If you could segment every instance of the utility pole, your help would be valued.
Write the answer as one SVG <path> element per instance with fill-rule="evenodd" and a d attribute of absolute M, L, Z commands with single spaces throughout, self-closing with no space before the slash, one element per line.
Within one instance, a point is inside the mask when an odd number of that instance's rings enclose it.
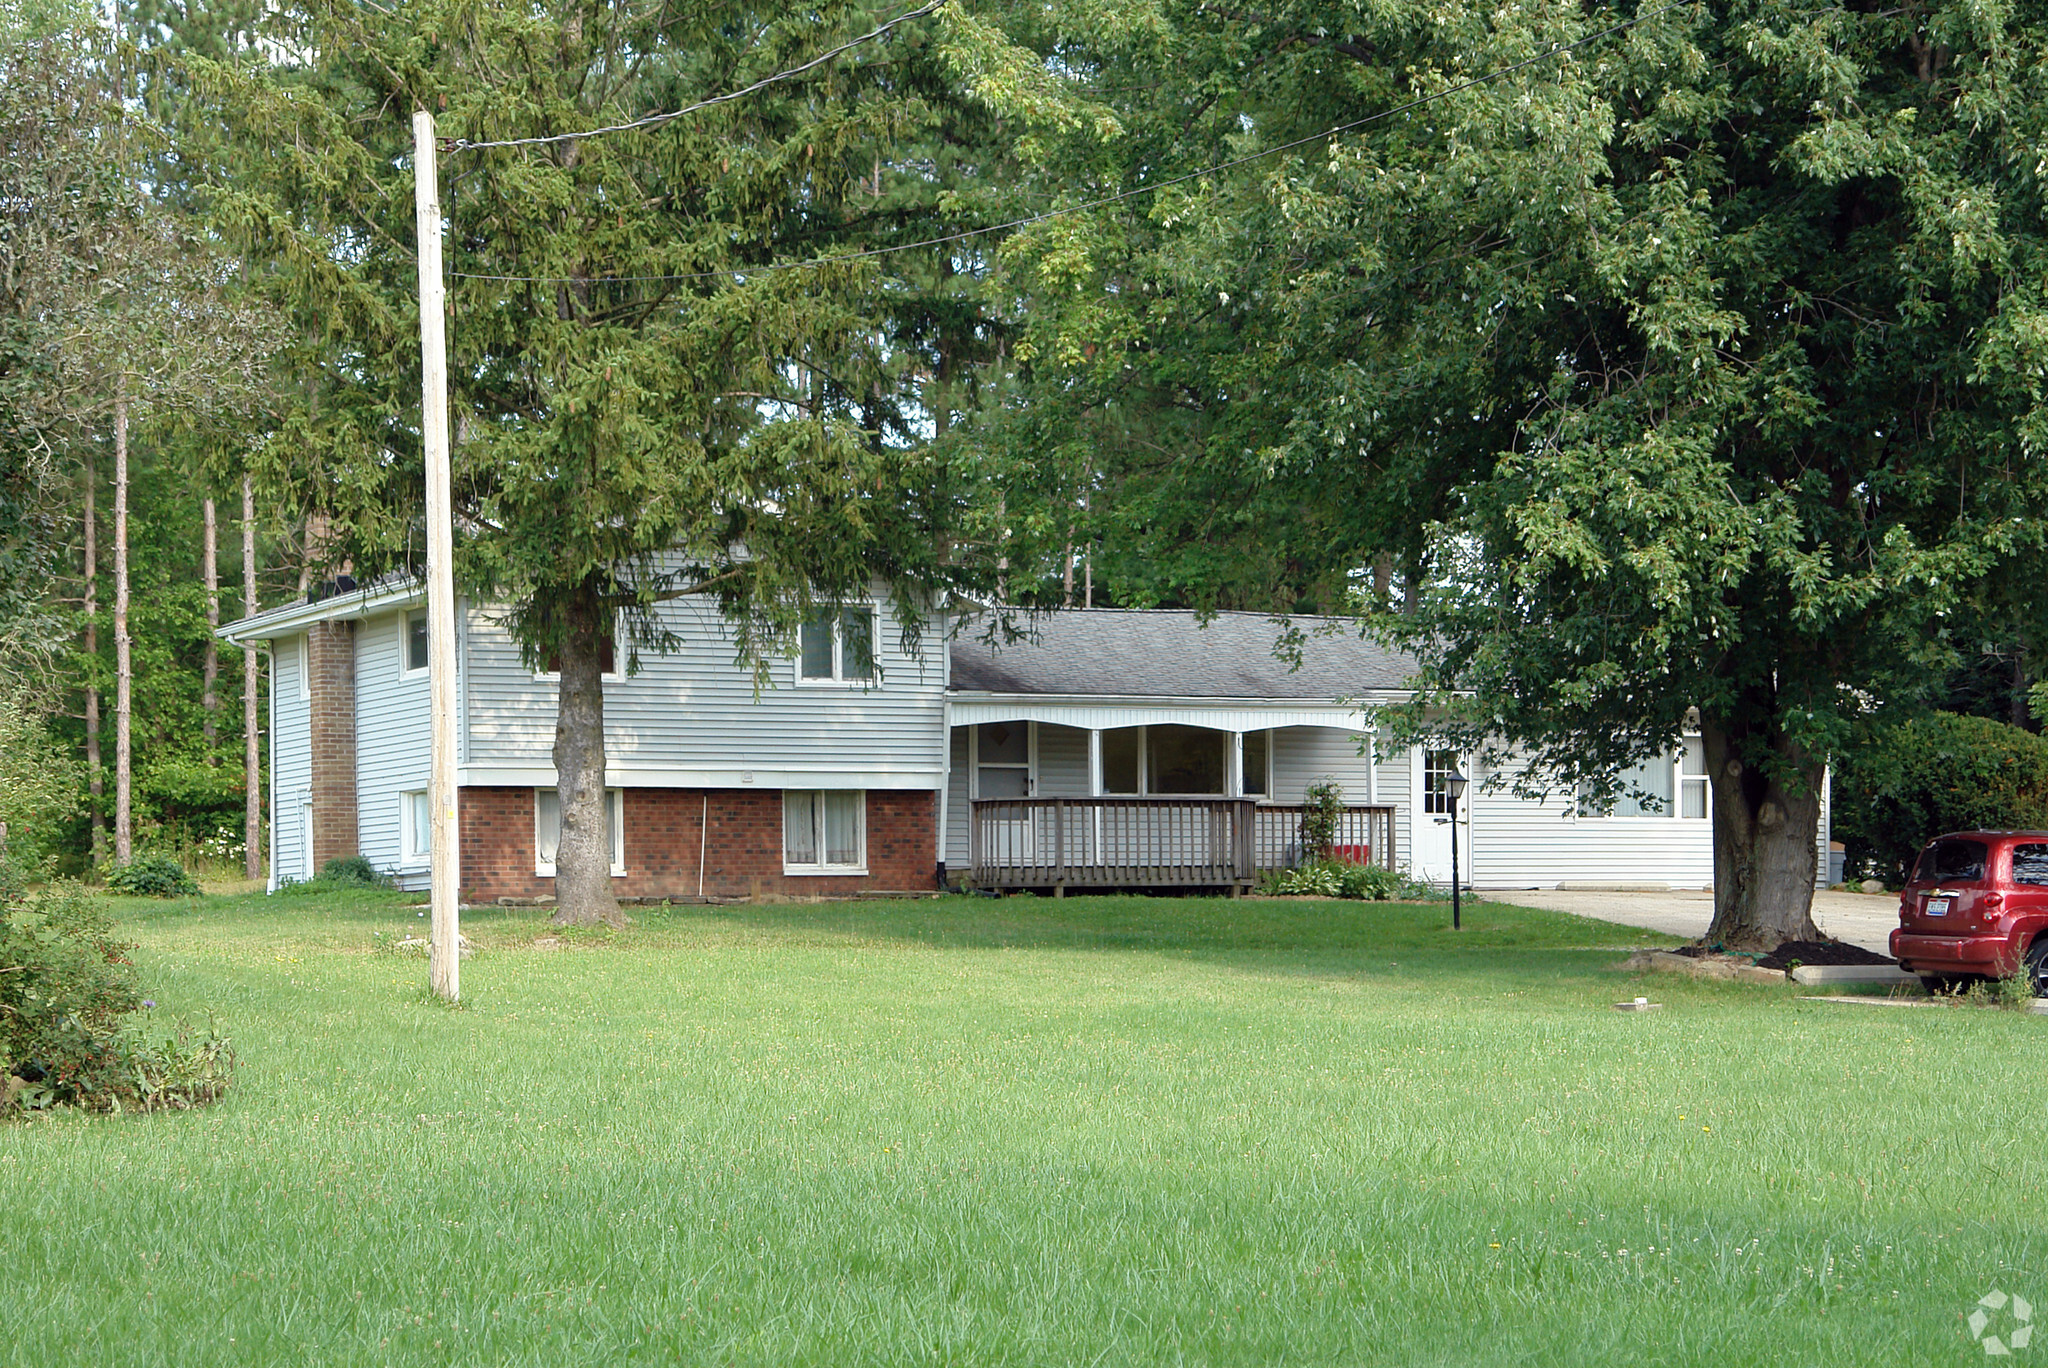
<path fill-rule="evenodd" d="M 427 591 L 431 727 L 430 820 L 431 880 L 430 985 L 434 993 L 452 1004 L 460 999 L 459 847 L 456 782 L 456 658 L 452 556 L 451 461 L 449 440 L 442 235 L 434 118 L 422 109 L 414 114 L 417 246 L 423 373 L 422 431 L 426 466 Z"/>

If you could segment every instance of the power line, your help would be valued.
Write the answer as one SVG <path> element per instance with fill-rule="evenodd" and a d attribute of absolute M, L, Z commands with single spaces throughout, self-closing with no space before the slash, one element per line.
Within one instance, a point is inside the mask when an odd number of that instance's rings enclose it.
<path fill-rule="evenodd" d="M 868 33 L 827 51 L 802 64 L 767 76 L 745 87 L 709 98 L 677 110 L 649 115 L 627 122 L 578 132 L 514 139 L 484 141 L 452 140 L 448 145 L 451 152 L 552 144 L 657 126 L 714 106 L 739 99 L 772 85 L 812 70 L 851 50 L 878 38 L 904 22 L 934 13 L 945 0 L 929 0 L 926 4 L 902 14 L 882 24 Z"/>
<path fill-rule="evenodd" d="M 800 261 L 692 273 L 593 277 L 537 277 L 449 271 L 456 278 L 512 283 L 557 284 L 587 284 L 676 282 L 758 275 L 774 271 L 817 268 L 970 240 L 1120 203 L 1328 139 L 1410 111 L 1585 46 L 1675 10 L 1689 7 L 1695 0 L 1677 1 L 1488 73 L 1348 123 L 1156 183 L 994 224 L 904 243 Z"/>

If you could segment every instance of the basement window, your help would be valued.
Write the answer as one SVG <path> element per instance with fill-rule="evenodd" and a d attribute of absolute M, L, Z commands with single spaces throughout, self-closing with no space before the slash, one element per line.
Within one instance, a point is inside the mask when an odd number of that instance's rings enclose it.
<path fill-rule="evenodd" d="M 536 875 L 553 878 L 556 874 L 556 858 L 559 846 L 562 820 L 558 791 L 554 789 L 535 789 L 535 833 Z M 607 828 L 611 847 L 611 876 L 620 878 L 626 873 L 624 851 L 623 797 L 621 789 L 606 789 Z"/>
<path fill-rule="evenodd" d="M 786 790 L 783 795 L 785 827 L 785 873 L 791 875 L 866 874 L 864 817 L 865 791 L 813 790 Z"/>

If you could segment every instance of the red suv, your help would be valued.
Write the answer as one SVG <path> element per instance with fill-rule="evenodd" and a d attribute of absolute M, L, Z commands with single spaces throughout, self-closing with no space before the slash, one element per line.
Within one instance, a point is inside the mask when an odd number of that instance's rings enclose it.
<path fill-rule="evenodd" d="M 1940 835 L 1921 852 L 1901 897 L 1900 926 L 1890 934 L 1890 949 L 1902 968 L 1919 975 L 1931 989 L 1952 988 L 1961 977 L 2006 977 L 2025 965 L 2037 995 L 2048 995 L 2048 877 L 2048 832 L 1975 831 Z"/>

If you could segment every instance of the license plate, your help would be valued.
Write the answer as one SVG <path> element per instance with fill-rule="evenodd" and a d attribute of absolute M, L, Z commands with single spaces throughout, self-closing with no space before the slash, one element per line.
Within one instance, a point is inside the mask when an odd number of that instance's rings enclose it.
<path fill-rule="evenodd" d="M 1930 898 L 1926 904 L 1925 915 L 1929 917 L 1939 917 L 1946 916 L 1950 909 L 1952 900 L 1948 898 Z"/>

